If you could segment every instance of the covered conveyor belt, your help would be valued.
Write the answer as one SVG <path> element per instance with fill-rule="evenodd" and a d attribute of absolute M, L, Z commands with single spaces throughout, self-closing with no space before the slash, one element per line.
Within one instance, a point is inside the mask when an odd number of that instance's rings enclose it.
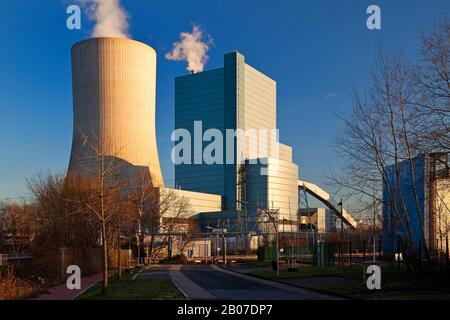
<path fill-rule="evenodd" d="M 298 182 L 298 188 L 303 189 L 310 194 L 322 202 L 328 207 L 341 219 L 341 214 L 340 209 L 337 203 L 330 195 L 330 194 L 318 186 L 312 183 L 300 180 Z M 352 216 L 343 209 L 342 216 L 343 221 L 348 227 L 356 228 L 357 224 L 355 220 L 351 217 Z"/>

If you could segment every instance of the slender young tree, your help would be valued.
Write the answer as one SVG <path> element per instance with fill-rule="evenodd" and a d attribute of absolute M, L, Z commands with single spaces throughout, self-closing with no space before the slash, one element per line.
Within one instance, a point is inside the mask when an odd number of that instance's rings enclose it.
<path fill-rule="evenodd" d="M 362 98 L 357 92 L 353 96 L 353 110 L 349 117 L 344 119 L 344 131 L 337 139 L 337 150 L 344 159 L 342 175 L 331 175 L 331 180 L 338 186 L 364 198 L 372 198 L 388 209 L 394 238 L 402 237 L 404 241 L 402 248 L 403 253 L 415 263 L 421 255 L 415 245 L 417 232 L 413 232 L 412 220 L 417 222 L 420 239 L 426 239 L 424 213 L 420 204 L 419 187 L 420 180 L 417 176 L 416 160 L 418 155 L 431 152 L 448 152 L 450 144 L 449 123 L 450 88 L 449 83 L 450 30 L 447 18 L 439 27 L 423 37 L 422 55 L 423 61 L 415 68 L 407 63 L 402 55 L 391 58 L 378 49 L 377 60 L 366 97 Z M 407 193 L 401 190 L 406 168 L 410 172 L 409 181 L 411 188 Z M 432 265 L 432 258 L 427 246 L 422 246 L 428 263 Z M 414 206 L 410 207 L 412 198 Z"/>
<path fill-rule="evenodd" d="M 118 212 L 121 205 L 121 191 L 124 186 L 123 177 L 121 177 L 123 170 L 123 163 L 120 163 L 120 158 L 116 155 L 120 153 L 118 151 L 113 154 L 104 150 L 111 150 L 107 144 L 112 143 L 108 141 L 104 141 L 96 136 L 95 132 L 89 135 L 84 135 L 83 144 L 86 148 L 86 158 L 77 160 L 85 168 L 85 172 L 92 182 L 92 184 L 88 191 L 89 197 L 80 201 L 80 204 L 85 207 L 87 215 L 95 219 L 100 227 L 100 241 L 102 249 L 103 271 L 102 292 L 105 293 L 108 286 L 108 252 L 111 242 L 111 236 L 114 232 L 113 221 Z"/>

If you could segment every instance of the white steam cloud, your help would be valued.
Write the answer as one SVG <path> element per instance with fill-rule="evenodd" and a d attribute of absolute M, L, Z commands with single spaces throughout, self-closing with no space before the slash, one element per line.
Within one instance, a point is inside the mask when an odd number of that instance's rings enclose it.
<path fill-rule="evenodd" d="M 90 19 L 96 22 L 91 35 L 93 37 L 116 37 L 127 38 L 129 37 L 128 30 L 129 25 L 127 20 L 128 18 L 127 14 L 120 4 L 120 0 L 79 0 L 80 4 L 87 6 L 87 11 Z"/>
<path fill-rule="evenodd" d="M 202 72 L 207 61 L 208 57 L 207 53 L 209 49 L 209 45 L 212 40 L 210 39 L 206 43 L 202 41 L 202 32 L 199 26 L 194 25 L 191 33 L 185 32 L 180 33 L 180 37 L 181 41 L 174 43 L 172 51 L 167 53 L 165 56 L 167 60 L 183 61 L 187 61 L 187 70 L 193 72 Z"/>

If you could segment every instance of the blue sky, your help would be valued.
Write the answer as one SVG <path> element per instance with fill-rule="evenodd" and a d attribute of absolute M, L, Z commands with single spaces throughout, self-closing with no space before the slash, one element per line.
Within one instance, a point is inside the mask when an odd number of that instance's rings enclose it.
<path fill-rule="evenodd" d="M 351 106 L 350 93 L 354 87 L 363 90 L 367 87 L 370 68 L 373 63 L 375 45 L 379 40 L 390 53 L 403 49 L 406 56 L 413 61 L 417 59 L 420 32 L 428 30 L 439 17 L 450 12 L 450 2 L 444 0 L 422 1 L 341 1 L 229 0 L 151 1 L 121 0 L 130 17 L 130 33 L 133 38 L 150 44 L 158 52 L 157 81 L 157 133 L 159 152 L 165 179 L 170 186 L 173 182 L 173 167 L 170 160 L 171 143 L 170 136 L 174 123 L 174 77 L 186 74 L 184 63 L 165 60 L 164 55 L 182 31 L 191 31 L 193 23 L 198 24 L 214 41 L 206 69 L 222 67 L 224 53 L 237 49 L 245 55 L 247 62 L 277 81 L 278 93 L 278 123 L 281 141 L 294 147 L 294 161 L 299 164 L 301 177 L 326 186 L 321 176 L 323 172 L 338 167 L 339 159 L 333 148 L 335 136 L 343 128 L 335 113 L 345 115 Z M 2 41 L 0 59 L 0 199 L 19 197 L 26 193 L 25 178 L 40 172 L 60 172 L 66 170 L 70 154 L 72 131 L 72 112 L 70 48 L 74 43 L 89 36 L 92 26 L 86 15 L 82 15 L 82 29 L 73 31 L 66 29 L 66 7 L 76 1 L 56 0 L 47 1 L 29 0 L 0 1 L 0 37 Z M 371 4 L 379 4 L 382 14 L 382 29 L 370 31 L 366 27 L 366 7 Z"/>

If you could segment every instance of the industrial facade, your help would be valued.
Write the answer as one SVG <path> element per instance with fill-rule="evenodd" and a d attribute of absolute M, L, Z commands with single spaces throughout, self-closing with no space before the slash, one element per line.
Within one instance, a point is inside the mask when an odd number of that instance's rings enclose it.
<path fill-rule="evenodd" d="M 276 129 L 276 82 L 246 63 L 243 55 L 237 52 L 233 52 L 224 55 L 224 67 L 199 73 L 179 77 L 175 79 L 175 129 L 186 129 L 195 137 L 194 123 L 201 120 L 203 132 L 209 129 L 219 129 L 225 138 L 227 134 L 226 129 L 241 130 L 246 133 L 267 130 L 267 136 L 259 136 L 256 140 L 246 134 L 241 135 L 237 134 L 232 146 L 233 154 L 233 164 L 226 161 L 229 140 L 224 139 L 222 163 L 216 164 L 197 163 L 179 164 L 175 166 L 175 183 L 178 188 L 200 192 L 208 192 L 223 195 L 223 212 L 247 211 L 248 214 L 254 214 L 257 208 L 278 210 L 278 220 L 287 221 L 287 230 L 296 231 L 298 200 L 298 166 L 292 162 L 292 148 L 281 144 L 269 134 Z M 278 149 L 274 157 L 272 153 L 273 143 Z M 203 149 L 209 142 L 203 142 Z M 266 174 L 261 174 L 262 170 L 266 170 Z"/>
<path fill-rule="evenodd" d="M 383 253 L 391 253 L 397 249 L 397 239 L 409 239 L 406 223 L 410 226 L 413 241 L 416 248 L 421 248 L 425 246 L 434 254 L 445 251 L 450 233 L 450 187 L 449 153 L 433 153 L 431 154 L 421 154 L 412 159 L 412 173 L 410 160 L 404 160 L 398 163 L 396 171 L 395 163 L 389 166 L 387 172 L 387 180 L 383 185 L 382 231 L 383 241 Z M 422 237 L 421 224 L 424 230 Z"/>

